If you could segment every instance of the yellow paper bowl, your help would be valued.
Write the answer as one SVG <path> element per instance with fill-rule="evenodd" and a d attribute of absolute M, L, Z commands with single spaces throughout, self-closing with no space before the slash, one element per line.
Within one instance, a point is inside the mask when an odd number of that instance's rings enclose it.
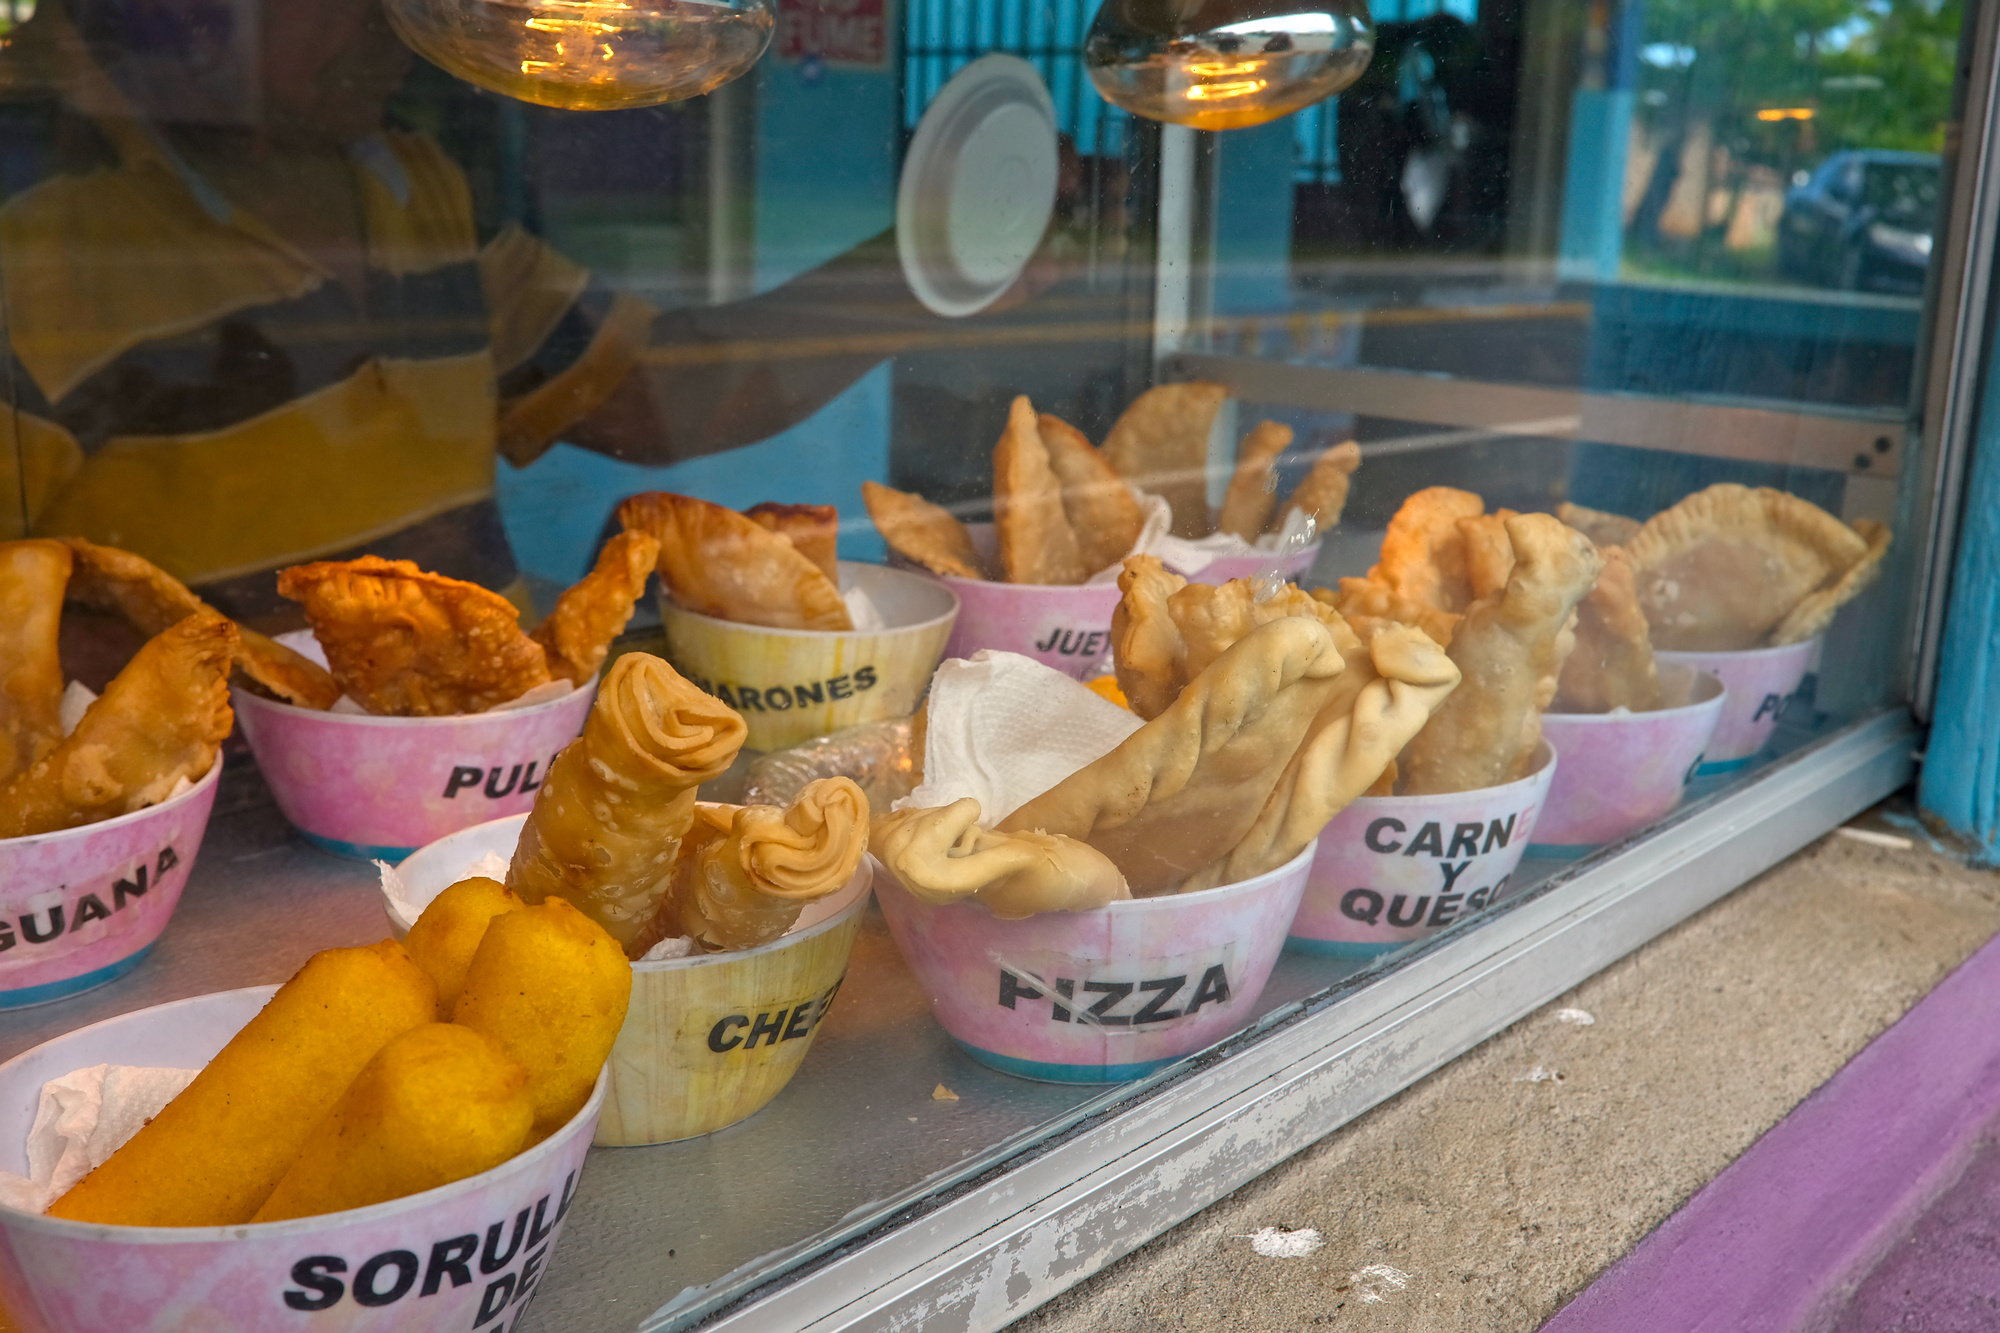
<path fill-rule="evenodd" d="M 706 1134 L 746 1119 L 772 1100 L 795 1074 L 839 988 L 869 900 L 875 861 L 867 856 L 841 891 L 806 906 L 791 932 L 758 949 L 634 964 L 631 1005 L 606 1067 L 609 1083 L 594 1142 L 603 1147 L 670 1142 Z M 420 849 L 397 868 L 407 896 L 401 903 L 385 895 L 385 908 L 395 935 L 401 939 L 419 911 L 485 853 L 511 856 L 526 816 L 513 816 L 466 829 Z"/>
<path fill-rule="evenodd" d="M 959 610 L 959 598 L 933 578 L 882 566 L 843 561 L 838 563 L 842 592 L 858 588 L 868 595 L 891 629 L 843 632 L 775 629 L 726 621 L 682 609 L 664 594 L 659 601 L 671 662 L 684 677 L 738 711 L 746 720 L 750 748 L 775 750 L 846 727 L 910 715 L 941 658 Z"/>

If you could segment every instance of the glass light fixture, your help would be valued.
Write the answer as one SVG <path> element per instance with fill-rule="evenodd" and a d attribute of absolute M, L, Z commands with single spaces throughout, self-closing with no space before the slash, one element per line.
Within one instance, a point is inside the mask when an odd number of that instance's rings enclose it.
<path fill-rule="evenodd" d="M 647 106 L 702 95 L 742 75 L 758 60 L 771 39 L 775 19 L 770 0 L 385 0 L 386 11 L 399 36 L 418 53 L 468 82 L 529 102 L 568 109 L 602 110 Z"/>
<path fill-rule="evenodd" d="M 1374 49 L 1374 27 L 1365 0 L 1104 0 L 1085 41 L 1084 58 L 1094 86 L 1107 101 L 1139 116 L 1200 129 L 1232 129 L 1264 124 L 1338 92 L 1353 83 L 1366 67 Z"/>

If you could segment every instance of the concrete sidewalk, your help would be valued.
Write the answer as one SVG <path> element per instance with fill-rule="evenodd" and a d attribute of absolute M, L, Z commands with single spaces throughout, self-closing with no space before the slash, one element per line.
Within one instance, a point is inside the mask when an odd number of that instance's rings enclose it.
<path fill-rule="evenodd" d="M 1833 834 L 1363 1117 L 1019 1322 L 1016 1329 L 1071 1333 L 1166 1333 L 1170 1330 L 1534 1330 L 2000 929 L 2000 878 L 1919 845 L 1905 852 L 1872 846 Z M 1302 1257 L 1265 1257 L 1251 1240 L 1263 1228 L 1319 1231 L 1323 1245 Z M 1900 832 L 1868 816 L 1854 827 Z"/>

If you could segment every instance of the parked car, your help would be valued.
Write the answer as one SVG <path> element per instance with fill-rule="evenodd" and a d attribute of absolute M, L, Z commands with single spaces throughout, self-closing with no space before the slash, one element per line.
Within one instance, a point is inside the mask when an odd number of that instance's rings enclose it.
<path fill-rule="evenodd" d="M 1941 159 L 1935 154 L 1881 150 L 1854 150 L 1831 155 L 1806 182 L 1788 191 L 1777 231 L 1777 263 L 1781 272 L 1804 282 L 1850 290 L 1921 294 L 1932 247 L 1941 180 Z"/>

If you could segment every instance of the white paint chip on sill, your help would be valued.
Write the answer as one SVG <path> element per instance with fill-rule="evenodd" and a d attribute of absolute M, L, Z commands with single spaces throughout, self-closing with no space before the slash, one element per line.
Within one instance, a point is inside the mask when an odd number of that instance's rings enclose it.
<path fill-rule="evenodd" d="M 1557 1022 L 1577 1026 L 1593 1026 L 1596 1020 L 1590 1012 L 1579 1008 L 1561 1008 L 1554 1011 L 1553 1017 Z"/>
<path fill-rule="evenodd" d="M 1324 1242 L 1320 1232 L 1315 1227 L 1289 1231 L 1274 1227 L 1265 1227 L 1249 1235 L 1253 1250 L 1261 1256 L 1276 1258 L 1301 1258 L 1323 1248 Z"/>
<path fill-rule="evenodd" d="M 1905 851 L 1912 850 L 1915 845 L 1913 840 L 1905 837 L 1868 830 L 1842 826 L 1833 831 L 1840 836 L 1868 845 L 1893 850 Z"/>
<path fill-rule="evenodd" d="M 1390 1296 L 1408 1286 L 1411 1279 L 1408 1273 L 1387 1264 L 1375 1264 L 1360 1269 L 1348 1276 L 1349 1285 L 1354 1288 L 1363 1304 L 1382 1303 Z"/>
<path fill-rule="evenodd" d="M 1560 1070 L 1548 1068 L 1538 1064 L 1525 1074 L 1516 1077 L 1513 1082 L 1539 1083 L 1544 1082 L 1563 1082 L 1565 1077 Z"/>

